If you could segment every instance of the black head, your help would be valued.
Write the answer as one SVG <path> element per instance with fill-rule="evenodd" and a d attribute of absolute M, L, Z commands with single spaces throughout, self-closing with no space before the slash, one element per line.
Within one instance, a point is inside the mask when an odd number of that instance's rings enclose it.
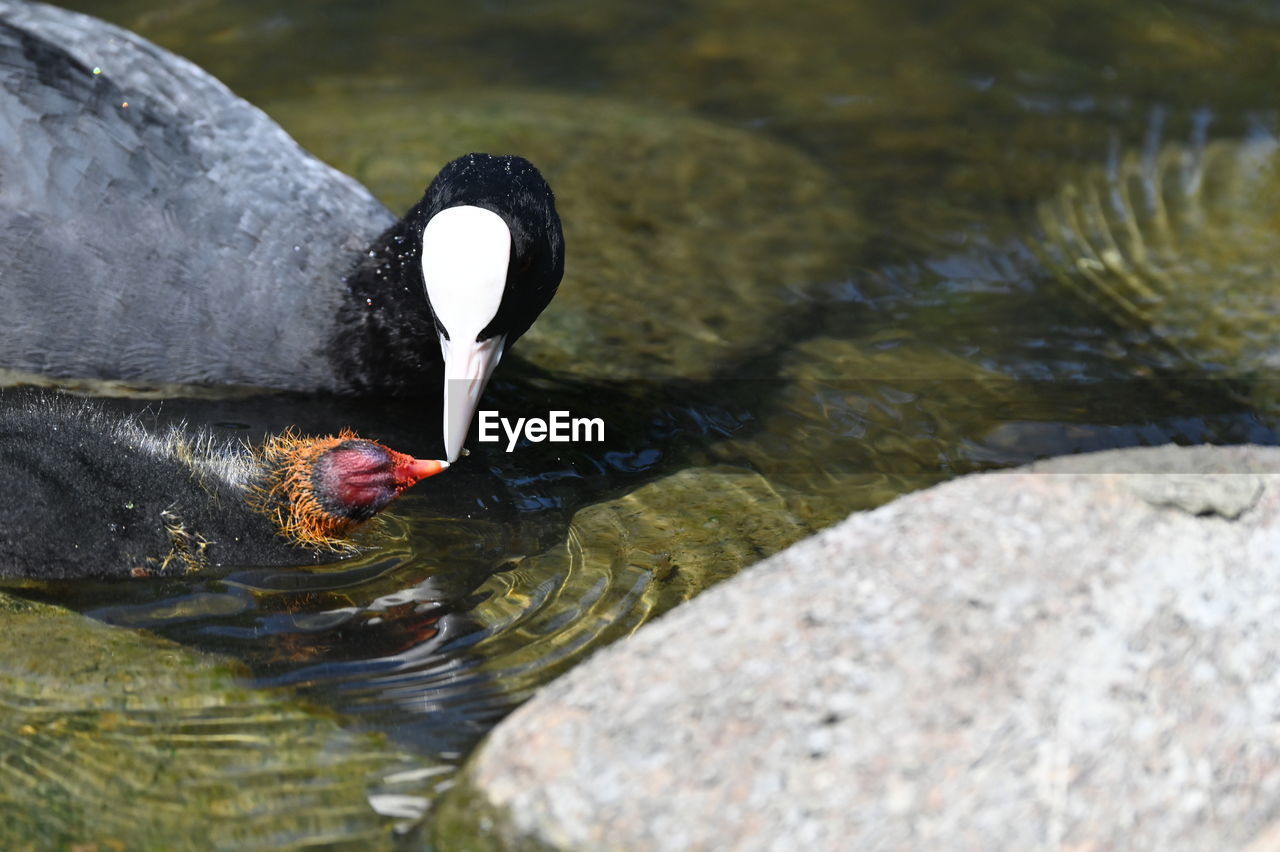
<path fill-rule="evenodd" d="M 552 190 L 535 166 L 523 157 L 471 153 L 446 164 L 428 187 L 423 199 L 404 217 L 413 224 L 420 253 L 422 231 L 437 214 L 451 207 L 474 206 L 497 214 L 505 223 L 510 233 L 510 250 L 505 287 L 497 312 L 478 334 L 481 341 L 501 334 L 507 347 L 527 331 L 555 295 L 564 272 L 564 244 L 562 228 Z M 450 328 L 437 328 L 451 338 Z M 422 280 L 421 263 L 417 275 Z"/>
<path fill-rule="evenodd" d="M 470 154 L 449 163 L 429 186 L 425 197 L 408 218 L 421 243 L 418 274 L 433 318 L 444 363 L 445 384 L 443 418 L 445 457 L 452 462 L 458 457 L 487 380 L 506 349 L 527 330 L 553 297 L 563 274 L 564 258 L 562 230 L 549 186 L 531 163 L 519 157 Z"/>
<path fill-rule="evenodd" d="M 526 332 L 554 296 L 564 272 L 564 239 L 552 191 L 537 169 L 522 157 L 472 153 L 448 163 L 429 186 L 422 200 L 372 246 L 348 278 L 348 293 L 329 352 L 343 387 L 355 390 L 418 394 L 444 387 L 444 443 L 447 460 L 456 460 L 488 377 L 507 348 Z"/>

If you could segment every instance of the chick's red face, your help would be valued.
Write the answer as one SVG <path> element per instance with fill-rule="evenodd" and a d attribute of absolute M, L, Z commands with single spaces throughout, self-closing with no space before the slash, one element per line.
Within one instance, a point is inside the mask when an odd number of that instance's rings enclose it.
<path fill-rule="evenodd" d="M 345 441 L 325 453 L 315 464 L 312 480 L 314 492 L 325 509 L 336 515 L 358 521 L 369 519 L 404 490 L 418 481 L 443 469 L 439 462 L 422 460 L 391 450 L 375 442 L 361 439 L 353 439 Z"/>

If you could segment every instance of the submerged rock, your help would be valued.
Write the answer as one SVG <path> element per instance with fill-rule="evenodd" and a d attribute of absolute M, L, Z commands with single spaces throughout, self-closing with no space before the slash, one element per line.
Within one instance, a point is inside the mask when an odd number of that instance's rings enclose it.
<path fill-rule="evenodd" d="M 511 706 L 600 647 L 636 630 L 642 624 L 811 532 L 792 515 L 777 492 L 756 472 L 726 467 L 690 468 L 649 484 L 619 498 L 586 507 L 575 514 L 562 542 L 493 576 L 476 593 L 484 599 L 470 614 L 491 636 L 479 642 L 480 669 L 506 692 L 499 700 Z M 575 608 L 566 610 L 566 601 L 577 601 Z"/>
<path fill-rule="evenodd" d="M 447 801 L 439 828 L 449 838 L 467 837 L 468 820 L 487 819 L 489 840 L 503 848 L 847 849 L 852 848 L 1237 848 L 1274 835 L 1280 798 L 1280 749 L 1272 733 L 1280 679 L 1280 594 L 1275 568 L 1280 547 L 1280 449 L 1166 447 L 1072 457 L 1006 473 L 966 477 L 855 516 L 718 586 L 605 651 L 553 684 L 498 726 L 467 766 L 463 791 Z M 1176 470 L 1184 493 L 1200 491 L 1200 502 L 1172 504 L 1133 485 Z M 1223 482 L 1243 475 L 1253 496 L 1247 501 Z"/>
<path fill-rule="evenodd" d="M 1280 265 L 1275 248 L 1280 228 L 1280 144 L 1273 136 L 1265 135 L 1237 142 L 1216 141 L 1198 147 L 1169 146 L 1157 151 L 1123 151 L 1106 165 L 1083 170 L 1039 206 L 1039 247 L 1046 262 L 1066 286 L 1128 327 L 1150 330 L 1151 346 L 1162 350 L 1164 366 L 1173 370 L 1239 380 L 1246 400 L 1273 417 L 1280 417 L 1280 386 L 1273 375 L 1280 366 L 1280 297 Z"/>
<path fill-rule="evenodd" d="M 655 590 L 654 608 L 661 612 L 738 573 L 747 566 L 785 548 L 810 531 L 788 511 L 783 500 L 763 476 L 752 471 L 722 466 L 687 469 L 642 487 L 618 499 L 586 507 L 574 515 L 564 544 L 534 558 L 537 575 L 558 564 L 603 577 L 622 568 L 646 574 Z"/>
<path fill-rule="evenodd" d="M 244 849 L 324 842 L 369 849 L 392 848 L 396 821 L 375 811 L 392 803 L 403 813 L 408 804 L 426 805 L 423 761 L 388 745 L 381 737 L 345 731 L 337 722 L 278 695 L 240 685 L 233 665 L 146 634 L 108 626 L 64 610 L 0 594 L 0 721 L 4 757 L 0 764 L 0 832 L 5 848 L 171 848 Z"/>
<path fill-rule="evenodd" d="M 566 277 L 551 307 L 514 350 L 542 367 L 597 378 L 658 379 L 671 377 L 706 378 L 728 363 L 778 339 L 792 297 L 815 283 L 847 275 L 847 263 L 864 232 L 831 174 L 797 151 L 763 136 L 686 115 L 610 101 L 532 93 L 463 93 L 448 97 L 425 98 L 378 91 L 376 101 L 361 90 L 336 84 L 301 103 L 277 102 L 266 107 L 307 148 L 362 181 L 394 208 L 417 198 L 396 194 L 461 151 L 519 152 L 538 165 L 553 186 L 566 233 Z M 362 115 L 361 122 L 336 125 L 327 117 L 351 111 Z"/>
<path fill-rule="evenodd" d="M 978 464 L 966 455 L 998 417 L 1010 417 L 1028 394 L 1014 382 L 974 362 L 892 329 L 853 339 L 813 338 L 789 350 L 775 379 L 760 379 L 762 406 L 755 428 L 713 447 L 714 457 L 730 463 L 746 460 L 780 490 L 792 511 L 815 529 L 834 523 L 852 511 L 873 508 L 907 492 L 925 487 Z"/>

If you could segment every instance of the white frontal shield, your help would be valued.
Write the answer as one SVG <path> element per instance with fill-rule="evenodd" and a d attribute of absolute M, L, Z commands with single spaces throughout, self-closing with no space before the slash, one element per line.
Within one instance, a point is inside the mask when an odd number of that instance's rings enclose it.
<path fill-rule="evenodd" d="M 499 335 L 478 342 L 478 334 L 490 324 L 497 312 L 505 289 L 512 237 L 506 224 L 498 214 L 471 205 L 444 209 L 427 223 L 422 238 L 422 266 L 426 292 L 436 317 L 448 336 L 441 335 L 440 341 L 444 364 L 443 437 L 447 461 L 454 462 L 460 453 L 483 391 L 504 351 L 505 336 Z"/>

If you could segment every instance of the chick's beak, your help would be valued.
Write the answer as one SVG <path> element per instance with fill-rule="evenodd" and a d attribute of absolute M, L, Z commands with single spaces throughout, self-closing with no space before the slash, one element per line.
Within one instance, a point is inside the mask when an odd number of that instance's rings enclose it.
<path fill-rule="evenodd" d="M 407 468 L 407 472 L 413 483 L 440 473 L 450 466 L 449 462 L 441 460 L 432 460 L 412 459 Z"/>
<path fill-rule="evenodd" d="M 390 456 L 390 471 L 396 495 L 420 481 L 440 473 L 449 468 L 450 464 L 446 461 L 440 460 L 418 459 L 408 455 L 387 449 Z"/>

